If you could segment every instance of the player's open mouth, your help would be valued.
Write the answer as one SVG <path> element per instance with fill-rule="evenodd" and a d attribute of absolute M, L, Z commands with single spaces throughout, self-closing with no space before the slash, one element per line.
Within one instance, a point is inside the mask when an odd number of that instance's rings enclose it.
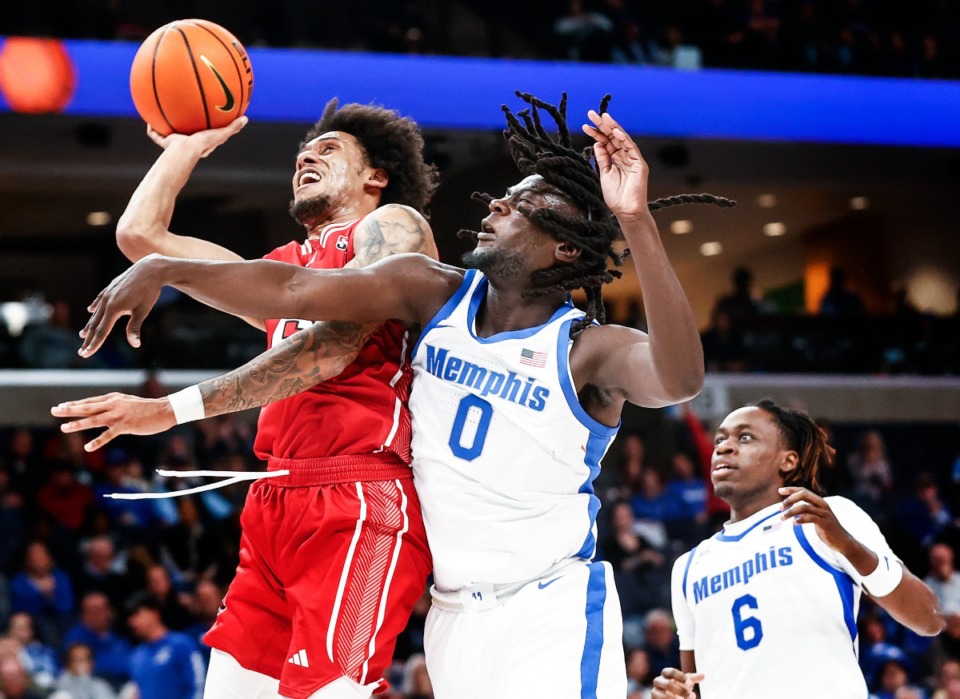
<path fill-rule="evenodd" d="M 713 465 L 712 472 L 716 473 L 725 472 L 730 472 L 737 469 L 731 464 L 724 462 L 719 462 Z"/>
<path fill-rule="evenodd" d="M 297 188 L 316 183 L 320 181 L 322 177 L 316 172 L 311 170 L 307 170 L 299 174 L 297 182 Z"/>

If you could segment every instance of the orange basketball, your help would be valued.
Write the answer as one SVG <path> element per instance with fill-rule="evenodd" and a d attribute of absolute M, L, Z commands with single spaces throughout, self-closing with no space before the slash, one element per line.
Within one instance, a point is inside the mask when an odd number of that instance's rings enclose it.
<path fill-rule="evenodd" d="M 173 132 L 188 134 L 206 129 L 224 126 L 245 113 L 249 102 L 253 85 L 253 73 L 246 51 L 232 34 L 215 23 L 198 19 L 177 20 L 156 30 L 143 42 L 133 61 L 130 78 L 131 94 L 138 113 L 155 130 L 163 136 Z"/>

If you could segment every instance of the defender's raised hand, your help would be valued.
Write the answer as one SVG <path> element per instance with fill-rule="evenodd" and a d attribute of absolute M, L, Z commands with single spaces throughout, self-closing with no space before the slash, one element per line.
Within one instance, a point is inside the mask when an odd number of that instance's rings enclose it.
<path fill-rule="evenodd" d="M 594 151 L 599 169 L 602 189 L 605 202 L 613 214 L 623 223 L 649 215 L 647 196 L 647 188 L 649 169 L 636 144 L 609 113 L 599 114 L 591 109 L 587 114 L 593 125 L 583 124 L 583 131 L 595 140 Z"/>
<path fill-rule="evenodd" d="M 158 255 L 147 255 L 110 283 L 87 308 L 92 315 L 80 334 L 83 342 L 78 353 L 83 357 L 89 357 L 99 349 L 118 320 L 124 316 L 130 316 L 126 333 L 128 341 L 132 347 L 140 347 L 140 326 L 157 300 L 164 283 L 159 272 L 159 264 L 164 258 Z"/>

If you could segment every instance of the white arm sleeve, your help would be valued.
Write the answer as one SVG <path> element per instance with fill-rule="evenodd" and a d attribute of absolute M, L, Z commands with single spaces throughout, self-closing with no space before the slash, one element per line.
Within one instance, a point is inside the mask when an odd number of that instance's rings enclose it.
<path fill-rule="evenodd" d="M 693 552 L 687 552 L 678 558 L 673 565 L 671 580 L 671 603 L 675 624 L 677 628 L 680 650 L 694 650 L 694 639 L 695 623 L 689 604 L 687 603 L 683 580 L 687 567 L 687 563 Z"/>

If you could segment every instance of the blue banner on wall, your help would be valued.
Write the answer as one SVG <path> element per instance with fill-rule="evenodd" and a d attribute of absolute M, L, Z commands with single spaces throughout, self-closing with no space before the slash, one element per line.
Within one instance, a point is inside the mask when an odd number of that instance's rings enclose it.
<path fill-rule="evenodd" d="M 922 146 L 960 147 L 960 82 L 713 70 L 685 71 L 650 67 L 448 57 L 430 57 L 255 48 L 248 50 L 256 79 L 248 115 L 254 120 L 313 122 L 329 97 L 338 96 L 342 102 L 382 103 L 416 119 L 424 128 L 502 129 L 501 103 L 520 106 L 512 91 L 520 88 L 554 103 L 565 90 L 571 95 L 568 111 L 573 125 L 609 91 L 614 97 L 609 110 L 630 132 L 652 136 Z M 78 69 L 77 91 L 64 113 L 95 116 L 136 116 L 128 86 L 129 71 L 137 44 L 71 40 L 64 42 Z"/>

